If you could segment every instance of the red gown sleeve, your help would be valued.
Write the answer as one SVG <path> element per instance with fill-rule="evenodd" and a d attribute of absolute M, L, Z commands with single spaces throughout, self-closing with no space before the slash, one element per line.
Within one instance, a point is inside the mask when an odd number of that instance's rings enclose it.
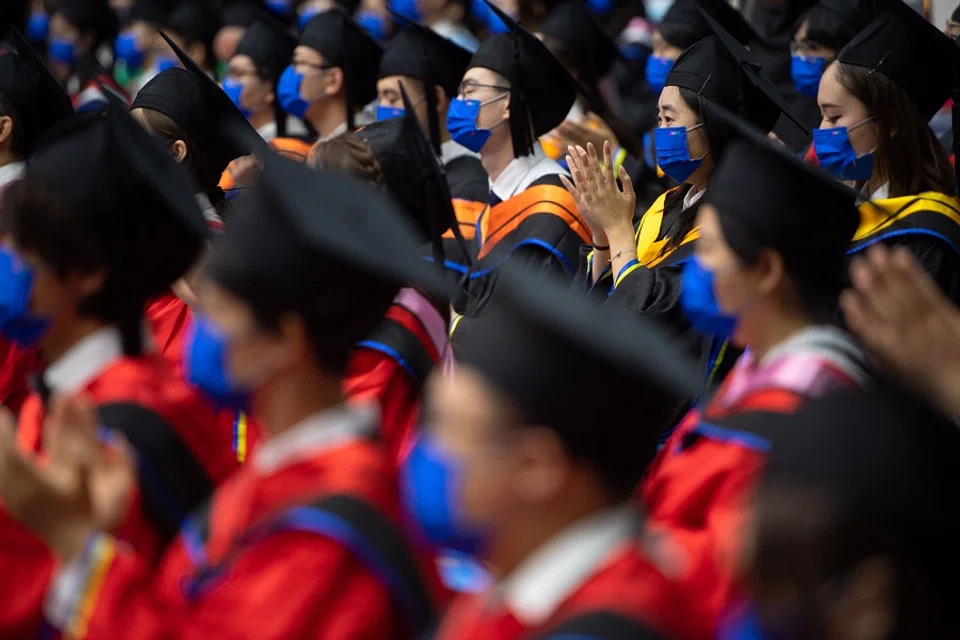
<path fill-rule="evenodd" d="M 29 376 L 41 368 L 41 361 L 36 348 L 23 348 L 0 338 L 0 401 L 15 414 L 19 413 L 20 409 L 30 393 L 28 382 Z"/>
<path fill-rule="evenodd" d="M 66 616 L 57 621 L 72 639 L 112 640 L 122 628 L 125 640 L 276 640 L 292 638 L 312 638 L 320 640 L 377 639 L 401 637 L 402 620 L 391 605 L 388 591 L 345 550 L 323 537 L 297 532 L 286 532 L 269 537 L 237 557 L 225 580 L 190 604 L 181 589 L 189 564 L 184 547 L 177 541 L 171 547 L 159 572 L 152 572 L 148 564 L 107 537 L 99 557 L 89 564 L 83 589 L 70 598 Z"/>

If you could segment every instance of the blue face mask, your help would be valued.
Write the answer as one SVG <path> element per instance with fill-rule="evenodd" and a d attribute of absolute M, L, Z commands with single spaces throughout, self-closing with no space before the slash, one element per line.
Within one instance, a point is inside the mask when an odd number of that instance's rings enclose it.
<path fill-rule="evenodd" d="M 32 316 L 29 311 L 29 303 L 32 290 L 34 274 L 30 267 L 11 251 L 5 248 L 0 248 L 0 332 L 9 339 L 21 346 L 28 347 L 37 343 L 51 325 L 49 319 Z"/>
<path fill-rule="evenodd" d="M 377 105 L 376 110 L 376 121 L 379 122 L 392 119 L 403 116 L 405 112 L 405 109 L 394 107 L 389 107 L 381 105 Z"/>
<path fill-rule="evenodd" d="M 476 100 L 464 100 L 457 98 L 451 100 L 448 110 L 446 124 L 451 137 L 454 141 L 475 153 L 479 153 L 492 133 L 492 129 L 478 129 L 476 121 L 482 107 L 510 94 L 504 94 L 483 103 Z"/>
<path fill-rule="evenodd" d="M 613 0 L 587 0 L 587 5 L 589 10 L 596 15 L 607 15 L 613 10 Z"/>
<path fill-rule="evenodd" d="M 736 317 L 725 314 L 719 307 L 714 290 L 714 272 L 710 270 L 695 257 L 684 265 L 681 278 L 681 304 L 684 314 L 694 328 L 704 334 L 722 338 L 729 338 L 733 333 L 736 323 Z"/>
<path fill-rule="evenodd" d="M 166 70 L 173 68 L 178 67 L 180 63 L 178 59 L 163 57 L 159 57 L 156 61 L 156 67 L 159 74 Z"/>
<path fill-rule="evenodd" d="M 387 40 L 389 33 L 389 25 L 385 17 L 376 12 L 370 11 L 360 11 L 356 16 L 356 22 L 373 38 L 379 42 L 383 42 Z"/>
<path fill-rule="evenodd" d="M 300 95 L 302 84 L 304 78 L 302 74 L 296 72 L 292 65 L 285 69 L 280 78 L 277 88 L 277 95 L 281 105 L 285 112 L 296 117 L 303 119 L 310 105 Z"/>
<path fill-rule="evenodd" d="M 43 12 L 35 12 L 30 14 L 26 27 L 25 37 L 32 43 L 42 43 L 46 41 L 49 25 L 49 17 L 47 13 Z"/>
<path fill-rule="evenodd" d="M 305 29 L 310 20 L 320 13 L 320 11 L 314 8 L 303 10 L 298 19 L 298 27 L 301 32 Z"/>
<path fill-rule="evenodd" d="M 288 0 L 266 0 L 265 4 L 270 11 L 279 16 L 288 16 L 292 11 Z"/>
<path fill-rule="evenodd" d="M 842 180 L 855 181 L 867 181 L 872 174 L 874 163 L 874 151 L 869 152 L 861 156 L 857 156 L 849 138 L 849 132 L 873 120 L 872 116 L 851 127 L 838 127 L 823 129 L 814 129 L 812 133 L 814 150 L 820 165 L 827 172 Z"/>
<path fill-rule="evenodd" d="M 242 83 L 232 78 L 225 78 L 222 83 L 222 89 L 243 115 L 244 117 L 249 118 L 253 113 L 243 105 L 241 101 L 241 97 L 244 87 Z"/>
<path fill-rule="evenodd" d="M 657 93 L 663 92 L 667 77 L 675 62 L 676 61 L 668 58 L 663 58 L 652 55 L 646 59 L 646 80 L 649 87 Z"/>
<path fill-rule="evenodd" d="M 115 51 L 117 59 L 124 62 L 128 70 L 133 71 L 139 70 L 143 63 L 145 55 L 145 51 L 140 46 L 135 35 L 129 32 L 127 33 L 122 33 L 115 39 Z"/>
<path fill-rule="evenodd" d="M 76 63 L 77 57 L 76 43 L 67 40 L 59 39 L 52 39 L 49 44 L 48 49 L 49 56 L 54 61 L 66 65 L 72 65 Z"/>
<path fill-rule="evenodd" d="M 486 536 L 476 528 L 468 525 L 463 521 L 462 507 L 459 503 L 462 480 L 462 472 L 455 459 L 448 455 L 427 433 L 422 433 L 414 444 L 400 470 L 400 481 L 404 505 L 415 521 L 419 524 L 429 541 L 438 547 L 452 549 L 473 555 L 477 554 L 484 546 Z"/>
<path fill-rule="evenodd" d="M 487 28 L 491 34 L 507 33 L 510 29 L 483 0 L 472 0 L 471 5 L 471 10 L 476 20 Z"/>
<path fill-rule="evenodd" d="M 414 22 L 420 22 L 422 17 L 417 4 L 417 0 L 389 0 L 388 5 L 390 10 Z"/>
<path fill-rule="evenodd" d="M 184 356 L 184 371 L 187 382 L 199 389 L 220 407 L 245 410 L 249 407 L 249 391 L 238 387 L 229 378 L 226 367 L 227 350 L 228 344 L 224 335 L 206 318 L 196 315 L 187 337 L 188 346 Z"/>
<path fill-rule="evenodd" d="M 658 128 L 654 130 L 657 164 L 666 175 L 678 183 L 684 183 L 702 164 L 702 158 L 690 158 L 687 133 L 703 126 L 702 123 L 688 129 L 681 127 L 670 127 Z"/>
<path fill-rule="evenodd" d="M 814 98 L 817 96 L 820 82 L 826 62 L 826 58 L 820 57 L 808 57 L 795 54 L 791 60 L 791 76 L 796 90 L 800 93 Z"/>

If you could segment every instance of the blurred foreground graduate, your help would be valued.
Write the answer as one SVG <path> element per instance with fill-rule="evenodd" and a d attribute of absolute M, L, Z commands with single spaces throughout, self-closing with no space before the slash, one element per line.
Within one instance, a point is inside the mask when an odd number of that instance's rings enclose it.
<path fill-rule="evenodd" d="M 136 451 L 142 477 L 121 515 L 101 524 L 152 564 L 173 536 L 182 517 L 208 497 L 213 487 L 236 469 L 229 430 L 218 430 L 214 410 L 184 385 L 173 365 L 151 351 L 142 325 L 145 301 L 163 292 L 189 268 L 201 250 L 208 229 L 190 191 L 188 176 L 121 110 L 78 117 L 52 145 L 35 154 L 23 178 L 8 190 L 6 206 L 11 245 L 0 253 L 0 280 L 5 291 L 1 332 L 21 345 L 38 344 L 49 364 L 21 411 L 16 439 L 25 457 L 44 457 L 45 404 L 50 395 L 84 395 L 99 408 L 101 425 L 124 435 Z M 36 632 L 44 592 L 55 562 L 41 542 L 4 513 L 0 525 L 0 572 L 5 576 L 0 599 L 0 635 L 13 638 Z"/>
<path fill-rule="evenodd" d="M 757 416 L 752 425 L 757 438 L 768 443 L 771 451 L 756 498 L 756 530 L 744 555 L 752 580 L 755 611 L 746 610 L 733 618 L 721 638 L 727 640 L 755 638 L 865 640 L 894 640 L 910 638 L 956 638 L 960 633 L 956 604 L 960 593 L 956 581 L 960 558 L 955 542 L 960 534 L 960 517 L 954 506 L 960 498 L 960 479 L 955 461 L 960 457 L 960 436 L 954 422 L 904 396 L 903 392 L 888 386 L 863 394 L 843 394 L 809 402 L 796 416 Z"/>
<path fill-rule="evenodd" d="M 457 365 L 448 378 L 437 372 L 431 379 L 427 428 L 411 451 L 402 469 L 405 499 L 429 539 L 439 546 L 474 554 L 488 565 L 497 580 L 488 590 L 455 599 L 434 636 L 441 640 L 583 637 L 600 638 L 692 638 L 685 606 L 665 575 L 677 568 L 664 564 L 654 544 L 643 535 L 643 516 L 629 504 L 629 496 L 656 452 L 659 426 L 670 407 L 669 396 L 683 396 L 697 386 L 697 368 L 659 327 L 611 307 L 601 307 L 574 294 L 563 279 L 526 272 L 517 265 L 506 265 L 491 303 L 461 342 Z M 607 402 L 590 404 L 589 398 L 603 396 Z"/>
<path fill-rule="evenodd" d="M 421 124 L 430 137 L 435 152 L 440 158 L 455 208 L 460 232 L 471 243 L 469 256 L 460 256 L 460 248 L 452 229 L 447 233 L 448 239 L 445 247 L 447 260 L 464 272 L 476 257 L 475 236 L 477 218 L 487 205 L 489 193 L 488 176 L 480 161 L 479 155 L 452 139 L 446 124 L 446 117 L 450 103 L 459 94 L 461 81 L 470 63 L 471 54 L 428 28 L 398 17 L 399 31 L 386 45 L 380 65 L 378 87 L 378 120 L 398 116 L 402 110 L 401 83 L 410 96 Z"/>
<path fill-rule="evenodd" d="M 479 316 L 496 287 L 497 269 L 508 260 L 521 264 L 532 270 L 557 273 L 573 278 L 581 244 L 590 241 L 590 231 L 559 178 L 565 171 L 545 154 L 537 139 L 561 123 L 576 99 L 578 85 L 566 69 L 536 36 L 491 5 L 511 30 L 489 38 L 474 55 L 461 84 L 460 96 L 451 102 L 446 124 L 454 140 L 479 154 L 490 179 L 489 206 L 477 220 L 478 259 L 471 273 L 466 301 L 453 328 L 454 346 L 461 331 L 466 331 L 471 320 Z"/>
<path fill-rule="evenodd" d="M 74 512 L 43 533 L 48 541 L 58 539 L 55 529 L 85 532 L 86 543 L 54 547 L 63 564 L 49 595 L 47 613 L 55 627 L 75 638 L 113 638 L 119 628 L 128 640 L 171 638 L 414 638 L 431 619 L 434 590 L 427 556 L 411 551 L 401 531 L 395 473 L 375 439 L 379 420 L 376 406 L 346 406 L 340 389 L 351 349 L 378 325 L 402 283 L 416 283 L 442 292 L 442 275 L 420 257 L 416 232 L 388 202 L 368 188 L 340 175 L 315 173 L 298 162 L 270 154 L 257 187 L 236 199 L 234 218 L 213 250 L 199 294 L 202 312 L 190 348 L 191 359 L 211 382 L 248 396 L 271 436 L 250 462 L 202 508 L 191 515 L 157 567 L 100 528 L 92 514 Z"/>
<path fill-rule="evenodd" d="M 658 454 L 641 491 L 651 527 L 668 535 L 686 554 L 685 570 L 678 576 L 699 619 L 711 628 L 743 584 L 731 562 L 744 535 L 745 504 L 764 460 L 765 447 L 738 429 L 738 421 L 757 412 L 791 412 L 806 399 L 867 385 L 866 359 L 851 336 L 831 323 L 835 301 L 845 281 L 844 253 L 858 221 L 854 192 L 821 171 L 806 166 L 786 149 L 731 115 L 723 117 L 738 138 L 727 148 L 698 216 L 700 234 L 693 259 L 683 266 L 681 300 L 684 311 L 695 330 L 729 339 L 733 344 L 746 350 L 713 397 L 685 418 Z"/>
<path fill-rule="evenodd" d="M 41 138 L 57 124 L 72 113 L 69 97 L 19 32 L 10 29 L 0 46 L 0 235 L 6 234 L 9 227 L 3 212 L 4 193 L 13 183 L 21 178 L 26 167 L 26 161 L 33 153 Z M 23 347 L 0 337 L 0 402 L 16 414 L 29 394 L 28 376 L 37 370 L 41 364 L 35 347 Z"/>
<path fill-rule="evenodd" d="M 817 96 L 823 116 L 821 127 L 813 132 L 814 149 L 821 167 L 859 189 L 864 202 L 860 205 L 861 221 L 850 250 L 852 255 L 875 243 L 907 246 L 954 304 L 960 303 L 960 201 L 956 196 L 956 178 L 947 153 L 927 123 L 958 87 L 957 73 L 960 68 L 960 47 L 907 5 L 897 1 L 888 13 L 874 21 L 847 45 L 825 69 Z M 955 120 L 960 106 L 955 103 Z"/>
<path fill-rule="evenodd" d="M 382 49 L 349 15 L 339 8 L 332 8 L 311 18 L 303 30 L 289 66 L 282 72 L 277 89 L 280 103 L 286 112 L 307 121 L 322 141 L 355 128 L 355 119 L 361 109 L 376 98 L 376 80 Z"/>

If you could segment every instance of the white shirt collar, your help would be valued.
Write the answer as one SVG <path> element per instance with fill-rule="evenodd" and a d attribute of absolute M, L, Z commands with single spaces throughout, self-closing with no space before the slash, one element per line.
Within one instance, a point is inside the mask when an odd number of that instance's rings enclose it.
<path fill-rule="evenodd" d="M 24 173 L 26 165 L 24 162 L 12 162 L 0 167 L 0 188 L 1 188 L 16 180 L 20 179 Z"/>
<path fill-rule="evenodd" d="M 277 136 L 277 123 L 273 120 L 271 120 L 257 129 L 257 133 L 267 142 L 274 140 Z"/>
<path fill-rule="evenodd" d="M 204 218 L 207 222 L 222 223 L 222 219 L 206 194 L 202 192 L 195 193 L 195 198 L 202 212 Z"/>
<path fill-rule="evenodd" d="M 325 142 L 330 140 L 346 132 L 347 130 L 347 123 L 343 122 L 338 126 L 329 134 L 325 136 L 321 136 L 318 140 L 318 142 Z"/>
<path fill-rule="evenodd" d="M 253 464 L 256 470 L 263 474 L 271 474 L 333 447 L 375 433 L 379 417 L 379 409 L 375 403 L 360 405 L 341 405 L 310 416 L 287 430 L 271 438 L 259 446 L 253 457 Z"/>
<path fill-rule="evenodd" d="M 44 382 L 53 390 L 63 393 L 77 393 L 109 367 L 114 362 L 123 356 L 122 342 L 119 330 L 114 327 L 104 327 L 90 334 L 71 347 L 44 372 Z"/>
<path fill-rule="evenodd" d="M 890 185 L 888 181 L 880 187 L 870 196 L 870 200 L 881 200 L 889 198 Z"/>
<path fill-rule="evenodd" d="M 698 202 L 706 193 L 708 189 L 702 189 L 693 194 L 692 189 L 684 196 L 683 205 L 683 210 L 688 209 Z"/>
<path fill-rule="evenodd" d="M 466 156 L 479 158 L 479 154 L 473 152 L 453 140 L 449 140 L 441 144 L 441 164 L 445 165 L 460 157 Z"/>
<path fill-rule="evenodd" d="M 637 535 L 640 529 L 640 520 L 632 507 L 620 507 L 597 514 L 569 526 L 544 544 L 498 585 L 497 590 L 503 601 L 520 622 L 528 626 L 541 625 L 581 586 L 600 569 L 603 563 L 620 548 L 620 544 Z"/>
<path fill-rule="evenodd" d="M 533 145 L 533 155 L 517 157 L 511 162 L 495 181 L 491 180 L 490 189 L 501 201 L 505 201 L 526 189 L 534 182 L 545 176 L 558 174 L 569 175 L 562 167 L 546 155 L 539 141 Z"/>

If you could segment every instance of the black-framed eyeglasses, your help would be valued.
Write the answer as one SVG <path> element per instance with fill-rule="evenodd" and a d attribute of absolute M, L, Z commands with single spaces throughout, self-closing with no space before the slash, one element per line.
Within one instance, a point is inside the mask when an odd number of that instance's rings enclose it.
<path fill-rule="evenodd" d="M 332 69 L 338 66 L 328 63 L 314 63 L 302 61 L 294 61 L 291 65 L 295 68 L 304 68 L 312 70 L 312 71 L 321 72 Z"/>
<path fill-rule="evenodd" d="M 483 84 L 472 80 L 465 80 L 459 85 L 458 92 L 459 90 L 459 95 L 464 96 L 477 89 L 486 88 L 494 89 L 503 92 L 509 92 L 512 88 L 504 86 Z"/>

